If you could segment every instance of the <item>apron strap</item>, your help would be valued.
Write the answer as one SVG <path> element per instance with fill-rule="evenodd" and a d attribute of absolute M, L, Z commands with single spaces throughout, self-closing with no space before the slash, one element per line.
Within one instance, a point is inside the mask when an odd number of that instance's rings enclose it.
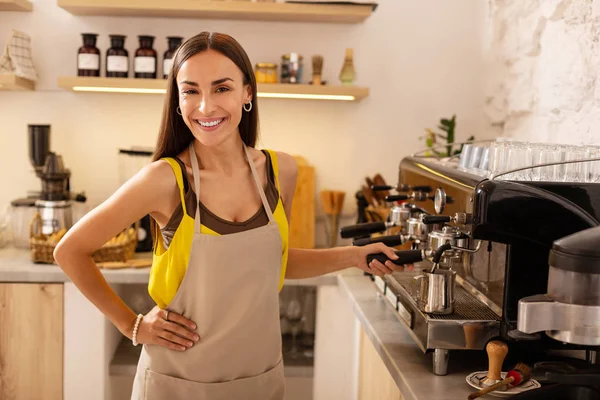
<path fill-rule="evenodd" d="M 254 164 L 245 143 L 243 143 L 244 148 L 253 176 L 261 198 L 263 205 L 268 217 L 270 223 L 275 223 L 275 220 L 263 189 L 257 174 Z"/>
<path fill-rule="evenodd" d="M 194 219 L 194 233 L 200 233 L 201 222 L 200 219 L 200 194 L 199 189 L 200 183 L 199 174 L 199 168 L 197 159 L 193 145 L 195 140 L 193 140 L 189 147 L 190 159 L 192 165 L 192 169 L 194 181 L 194 190 L 197 198 L 196 211 Z"/>

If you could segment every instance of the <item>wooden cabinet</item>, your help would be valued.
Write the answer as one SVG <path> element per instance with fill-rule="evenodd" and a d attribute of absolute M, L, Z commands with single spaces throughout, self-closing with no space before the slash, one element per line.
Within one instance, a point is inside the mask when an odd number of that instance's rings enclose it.
<path fill-rule="evenodd" d="M 385 400 L 403 400 L 404 398 L 395 382 L 388 371 L 380 356 L 377 352 L 371 341 L 361 327 L 360 336 L 359 385 L 358 391 L 359 393 L 359 400 L 368 400 L 372 399 Z"/>
<path fill-rule="evenodd" d="M 63 396 L 63 284 L 7 283 L 0 283 L 0 400 L 27 400 L 31 399 L 62 400 Z"/>

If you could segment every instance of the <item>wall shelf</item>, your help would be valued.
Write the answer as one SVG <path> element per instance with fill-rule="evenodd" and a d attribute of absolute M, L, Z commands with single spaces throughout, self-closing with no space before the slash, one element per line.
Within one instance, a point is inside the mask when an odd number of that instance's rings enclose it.
<path fill-rule="evenodd" d="M 166 80 L 155 79 L 114 78 L 92 77 L 58 77 L 58 84 L 59 88 L 80 92 L 127 93 L 156 94 L 164 94 L 166 90 Z M 322 100 L 357 101 L 369 96 L 369 88 L 351 86 L 316 86 L 305 84 L 259 84 L 257 96 L 263 98 L 276 98 Z"/>
<path fill-rule="evenodd" d="M 146 0 L 142 1 L 126 0 L 58 0 L 58 6 L 75 15 L 154 17 L 219 19 L 269 21 L 321 22 L 340 23 L 361 23 L 373 13 L 373 5 L 322 4 L 269 3 L 265 2 L 235 1 L 179 0 Z"/>
<path fill-rule="evenodd" d="M 12 11 L 31 12 L 33 8 L 33 4 L 27 0 L 0 0 L 0 11 Z"/>
<path fill-rule="evenodd" d="M 35 82 L 19 77 L 14 74 L 0 74 L 0 90 L 23 91 L 31 91 L 35 89 Z"/>

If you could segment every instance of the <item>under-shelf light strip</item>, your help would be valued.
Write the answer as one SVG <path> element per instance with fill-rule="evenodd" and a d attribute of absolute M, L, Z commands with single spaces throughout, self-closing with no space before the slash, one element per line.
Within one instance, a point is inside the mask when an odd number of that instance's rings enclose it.
<path fill-rule="evenodd" d="M 302 94 L 286 93 L 271 93 L 259 92 L 257 97 L 272 98 L 305 99 L 326 100 L 333 100 L 350 101 L 355 100 L 355 96 L 349 95 Z M 136 88 L 101 87 L 81 86 L 74 86 L 73 91 L 101 92 L 110 93 L 128 93 L 151 94 L 162 94 L 166 93 L 166 89 Z"/>

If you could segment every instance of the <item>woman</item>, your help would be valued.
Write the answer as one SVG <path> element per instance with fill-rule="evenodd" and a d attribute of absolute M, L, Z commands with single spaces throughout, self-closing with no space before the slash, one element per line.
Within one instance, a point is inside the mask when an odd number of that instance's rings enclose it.
<path fill-rule="evenodd" d="M 258 127 L 257 89 L 251 63 L 240 45 L 228 35 L 203 32 L 182 44 L 174 58 L 154 161 L 114 193 L 110 198 L 79 221 L 60 242 L 55 251 L 56 261 L 82 293 L 127 337 L 143 345 L 132 395 L 133 399 L 282 399 L 284 391 L 278 297 L 284 278 L 305 278 L 354 267 L 379 275 L 392 272 L 395 267 L 391 262 L 366 264 L 367 254 L 382 252 L 395 260 L 393 249 L 380 244 L 361 247 L 340 247 L 326 250 L 288 249 L 288 225 L 298 170 L 293 157 L 283 153 L 255 149 Z M 91 254 L 118 233 L 147 214 L 152 216 L 156 230 L 149 293 L 157 305 L 146 315 L 136 315 L 111 289 L 92 260 Z"/>

